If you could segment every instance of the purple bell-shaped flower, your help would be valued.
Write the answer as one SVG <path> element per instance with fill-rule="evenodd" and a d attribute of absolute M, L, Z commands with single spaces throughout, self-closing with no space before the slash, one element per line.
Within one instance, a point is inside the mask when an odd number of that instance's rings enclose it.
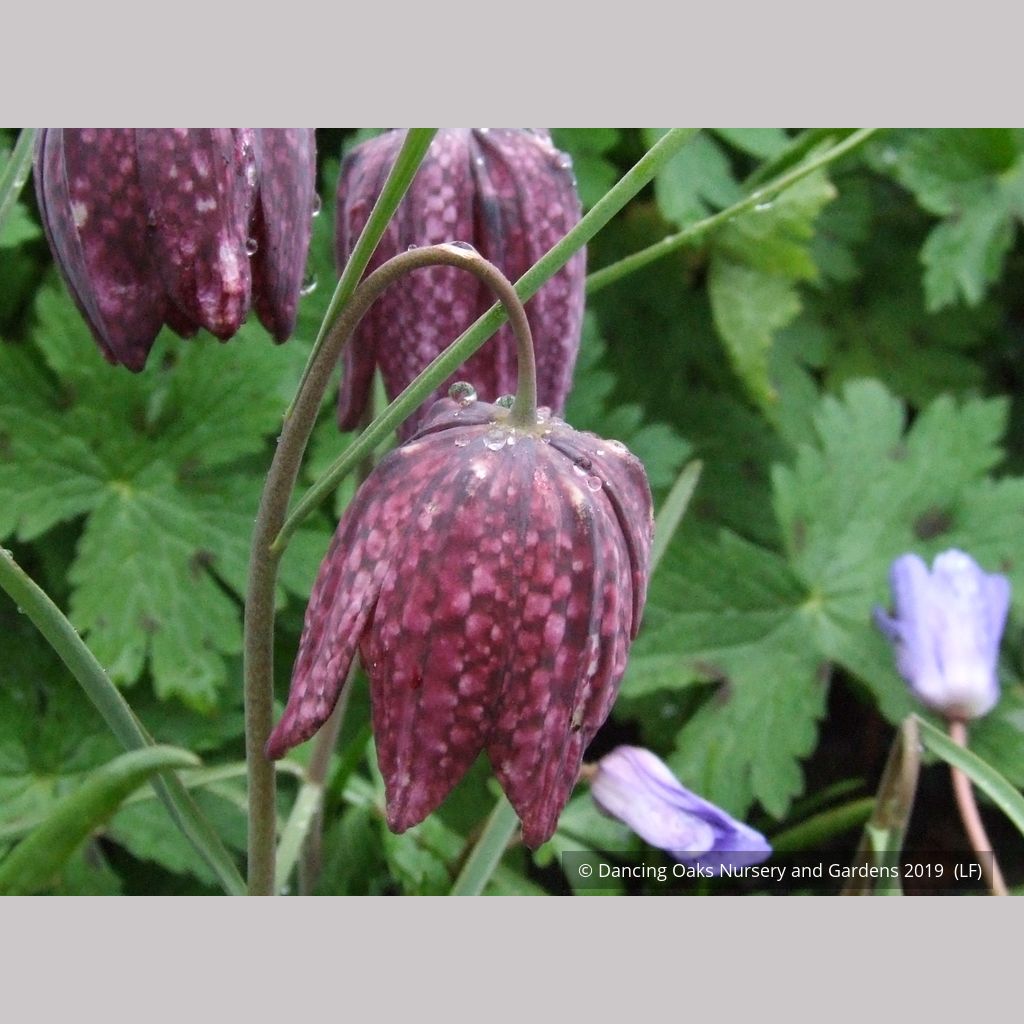
<path fill-rule="evenodd" d="M 35 162 L 37 198 L 50 247 L 72 295 L 108 361 L 140 371 L 163 324 L 188 338 L 202 326 L 223 341 L 235 335 L 253 305 L 259 318 L 279 342 L 293 332 L 310 237 L 315 183 L 315 141 L 312 129 L 288 128 L 137 129 L 49 128 L 41 132 Z"/>

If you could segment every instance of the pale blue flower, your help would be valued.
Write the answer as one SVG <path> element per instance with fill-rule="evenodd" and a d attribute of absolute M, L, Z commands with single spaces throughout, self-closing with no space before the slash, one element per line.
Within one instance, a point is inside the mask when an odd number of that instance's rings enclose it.
<path fill-rule="evenodd" d="M 1009 607 L 1011 590 L 1009 581 L 1002 575 L 985 573 L 970 556 L 954 548 L 935 557 L 931 571 L 920 557 L 912 553 L 898 557 L 889 570 L 894 608 L 892 616 L 876 607 L 874 621 L 895 647 L 898 669 L 920 702 L 952 719 L 971 719 L 985 714 L 996 705 L 1000 693 L 997 673 L 998 651 Z"/>
<path fill-rule="evenodd" d="M 668 852 L 678 861 L 712 868 L 759 863 L 770 855 L 771 847 L 762 835 L 683 787 L 663 761 L 646 749 L 621 745 L 599 761 L 591 783 L 593 799 L 603 812 L 623 822 L 647 842 Z"/>

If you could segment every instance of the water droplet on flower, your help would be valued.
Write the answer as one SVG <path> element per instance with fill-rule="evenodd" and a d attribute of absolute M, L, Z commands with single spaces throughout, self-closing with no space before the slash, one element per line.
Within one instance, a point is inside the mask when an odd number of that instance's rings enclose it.
<path fill-rule="evenodd" d="M 454 442 L 455 447 L 460 448 L 466 447 L 469 443 L 469 439 L 465 437 L 457 437 Z"/>
<path fill-rule="evenodd" d="M 595 475 L 588 475 L 585 482 L 588 489 L 594 492 L 601 490 L 603 485 L 602 479 Z"/>
<path fill-rule="evenodd" d="M 551 418 L 551 408 L 547 406 L 538 406 L 536 414 L 538 423 L 545 423 Z"/>
<path fill-rule="evenodd" d="M 753 208 L 755 212 L 765 212 L 771 210 L 774 204 L 772 201 L 766 201 L 756 204 Z"/>
<path fill-rule="evenodd" d="M 148 214 L 147 219 L 147 223 L 150 228 L 156 228 L 158 221 L 157 215 L 155 211 L 151 210 Z"/>
<path fill-rule="evenodd" d="M 619 455 L 628 454 L 628 450 L 626 446 L 617 440 L 611 440 L 607 442 L 607 446 L 610 450 Z"/>
<path fill-rule="evenodd" d="M 256 239 L 251 237 L 246 239 L 245 246 L 246 254 L 250 257 L 254 256 L 258 250 L 258 243 Z"/>
<path fill-rule="evenodd" d="M 318 282 L 315 273 L 308 273 L 304 278 L 299 292 L 300 296 L 307 296 L 313 293 L 316 289 Z"/>
<path fill-rule="evenodd" d="M 494 429 L 489 431 L 484 435 L 483 440 L 484 445 L 490 450 L 497 451 L 504 447 L 508 439 L 509 435 L 505 430 L 498 429 Z"/>
<path fill-rule="evenodd" d="M 311 206 L 311 217 L 315 218 L 321 213 L 322 207 L 322 200 L 319 193 L 314 193 Z"/>
<path fill-rule="evenodd" d="M 448 394 L 450 398 L 462 407 L 466 407 L 474 403 L 477 399 L 477 394 L 473 385 L 465 381 L 456 381 L 449 387 Z"/>
<path fill-rule="evenodd" d="M 477 251 L 473 245 L 467 242 L 457 240 L 449 243 L 450 246 L 456 248 L 473 252 Z"/>
<path fill-rule="evenodd" d="M 571 170 L 573 167 L 573 161 L 570 155 L 561 152 L 557 160 L 557 165 L 560 169 L 567 170 Z"/>
<path fill-rule="evenodd" d="M 412 243 L 407 246 L 406 251 L 412 251 L 418 248 L 419 247 L 416 243 Z"/>
<path fill-rule="evenodd" d="M 514 396 L 509 394 L 500 396 L 496 401 L 495 404 L 504 408 L 512 409 L 514 402 Z"/>

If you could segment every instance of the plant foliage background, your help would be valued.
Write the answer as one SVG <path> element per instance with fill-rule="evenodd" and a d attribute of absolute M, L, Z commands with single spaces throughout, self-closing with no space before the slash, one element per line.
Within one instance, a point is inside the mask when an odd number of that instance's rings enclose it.
<path fill-rule="evenodd" d="M 705 467 L 689 512 L 653 578 L 647 615 L 612 719 L 594 746 L 597 754 L 624 740 L 644 744 L 666 757 L 686 785 L 775 837 L 872 792 L 894 724 L 912 708 L 887 646 L 869 621 L 873 604 L 887 602 L 888 563 L 905 550 L 930 555 L 955 545 L 1013 581 L 1016 597 L 1004 649 L 1002 701 L 974 730 L 972 747 L 1018 786 L 1024 784 L 1024 692 L 1020 686 L 1021 596 L 1024 592 L 1024 444 L 1020 397 L 1024 261 L 1017 225 L 1024 214 L 1024 133 L 1010 129 L 884 131 L 846 158 L 592 295 L 567 420 L 622 440 L 644 460 L 658 500 L 694 457 Z M 334 190 L 341 151 L 361 135 L 330 129 L 319 133 L 321 213 L 315 225 L 311 268 L 321 285 L 303 300 L 297 337 L 280 348 L 253 322 L 229 345 L 164 336 L 142 375 L 105 365 L 51 263 L 28 189 L 0 239 L 0 538 L 65 610 L 158 741 L 192 749 L 205 763 L 190 774 L 200 805 L 240 857 L 245 844 L 240 667 L 241 612 L 250 530 L 280 418 L 294 390 L 331 291 Z M 7 598 L 0 600 L 0 853 L 119 748 L 69 674 Z M 356 686 L 328 795 L 320 892 L 444 892 L 495 797 L 481 764 L 435 816 L 400 838 L 386 832 L 370 743 L 365 688 Z M 599 269 L 740 199 L 797 158 L 844 136 L 844 130 L 731 129 L 702 131 L 590 247 L 589 268 Z M 215 881 L 147 789 L 136 794 L 67 864 L 56 892 L 215 892 Z M 509 852 L 489 892 L 568 891 L 553 854 L 562 849 L 638 850 L 640 842 L 596 812 L 584 792 L 569 805 L 555 840 L 536 854 Z M 280 695 L 284 696 L 308 589 L 351 485 L 294 542 L 283 565 L 278 638 Z M 584 205 L 594 203 L 657 136 L 657 129 L 562 129 L 554 139 L 573 156 Z M 923 791 L 910 839 L 926 846 L 961 842 L 943 777 Z M 309 481 L 345 445 L 326 407 L 305 472 Z M 282 778 L 282 815 L 293 801 L 305 751 L 299 750 Z M 807 842 L 856 845 L 856 828 L 820 828 Z M 14 141 L 0 133 L 0 161 Z"/>

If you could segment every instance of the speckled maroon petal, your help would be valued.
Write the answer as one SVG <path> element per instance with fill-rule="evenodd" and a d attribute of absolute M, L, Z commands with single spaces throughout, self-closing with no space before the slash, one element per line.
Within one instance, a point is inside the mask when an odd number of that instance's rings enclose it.
<path fill-rule="evenodd" d="M 514 280 L 578 221 L 580 210 L 568 161 L 543 134 L 521 129 L 441 129 L 375 257 L 375 265 L 411 246 L 455 240 L 469 242 Z M 342 386 L 340 422 L 348 429 L 357 423 L 355 395 L 363 395 L 372 370 L 366 353 L 372 352 L 382 372 L 389 397 L 397 395 L 433 358 L 494 303 L 492 292 L 470 275 L 453 268 L 434 268 L 414 274 L 412 287 L 391 289 L 365 318 L 345 359 L 349 383 Z M 584 255 L 580 252 L 527 306 L 538 356 L 540 402 L 561 410 L 570 385 L 582 321 Z M 397 131 L 363 144 L 354 151 L 339 181 L 339 261 L 350 252 L 403 138 Z M 516 389 L 515 342 L 507 325 L 437 390 L 442 395 L 453 379 L 470 380 L 482 397 L 491 400 Z M 422 411 L 408 421 L 399 432 L 404 439 L 415 433 Z"/>
<path fill-rule="evenodd" d="M 477 184 L 477 237 L 479 250 L 514 282 L 580 221 L 581 209 L 569 158 L 554 147 L 547 136 L 519 129 L 475 129 L 471 135 Z M 582 249 L 525 305 L 535 340 L 539 403 L 561 413 L 570 388 L 582 327 L 586 254 Z M 516 369 L 514 337 L 506 325 L 497 341 L 491 341 L 473 359 L 489 358 L 497 362 L 503 392 L 515 391 Z M 466 377 L 473 379 L 473 360 L 467 364 Z M 484 309 L 494 301 L 488 297 Z"/>
<path fill-rule="evenodd" d="M 307 609 L 286 710 L 267 743 L 267 757 L 278 758 L 313 734 L 331 713 L 346 678 L 361 635 L 371 617 L 392 550 L 402 542 L 402 527 L 408 517 L 408 507 L 417 492 L 409 483 L 408 458 L 398 450 L 382 462 L 358 492 L 343 517 L 320 568 Z"/>
<path fill-rule="evenodd" d="M 599 479 L 614 511 L 619 528 L 626 541 L 631 566 L 634 602 L 630 635 L 635 638 L 641 620 L 649 575 L 651 545 L 653 540 L 653 506 L 649 485 L 642 463 L 620 442 L 563 427 L 552 430 L 550 438 L 551 446 L 564 454 L 577 473 Z"/>
<path fill-rule="evenodd" d="M 212 128 L 190 129 L 136 129 L 139 176 L 153 226 L 153 252 L 169 297 L 189 320 L 196 322 L 224 341 L 233 335 L 245 320 L 251 298 L 250 223 L 256 198 L 256 161 L 253 129 Z"/>
<path fill-rule="evenodd" d="M 389 290 L 370 310 L 350 343 L 353 353 L 374 352 L 391 399 L 401 392 L 430 361 L 475 319 L 479 307 L 480 284 L 473 275 L 452 267 L 434 267 L 413 272 L 402 284 Z M 412 246 L 422 246 L 456 240 L 474 242 L 473 190 L 468 149 L 468 132 L 451 130 L 439 133 L 376 252 L 372 268 Z M 380 188 L 360 203 L 361 190 L 347 186 L 343 175 L 339 216 L 343 216 L 352 245 L 362 228 Z M 402 140 L 396 132 L 363 144 L 373 148 L 364 159 L 386 175 Z M 416 413 L 399 428 L 399 436 L 404 440 L 413 434 L 423 413 Z M 486 396 L 486 382 L 474 382 L 480 392 Z M 359 218 L 348 206 L 358 203 Z M 440 395 L 447 389 L 447 383 L 437 390 Z"/>
<path fill-rule="evenodd" d="M 545 449 L 539 459 L 530 499 L 530 538 L 537 537 L 536 545 L 520 553 L 520 592 L 515 603 L 520 615 L 514 634 L 514 647 L 487 750 L 501 784 L 523 822 L 524 840 L 532 848 L 549 839 L 577 778 L 584 749 L 610 709 L 621 674 L 612 675 L 621 583 L 629 587 L 624 544 L 604 495 L 591 490 L 585 479 L 566 474 L 559 456 Z"/>
<path fill-rule="evenodd" d="M 336 227 L 336 263 L 340 274 L 353 250 L 404 140 L 405 132 L 390 132 L 353 149 L 343 161 L 338 185 Z M 378 335 L 388 322 L 380 320 L 380 301 L 369 311 L 343 351 L 343 368 L 338 404 L 338 419 L 340 430 L 353 430 L 358 426 L 367 403 L 373 374 L 377 364 L 376 349 Z M 393 217 L 366 269 L 368 274 L 398 252 L 398 229 Z"/>
<path fill-rule="evenodd" d="M 508 497 L 519 489 L 530 453 L 524 450 L 507 459 L 483 446 L 484 427 L 438 433 L 410 444 L 421 447 L 420 461 L 442 469 L 421 494 L 382 586 L 373 624 L 362 650 L 371 679 L 374 727 L 379 765 L 386 784 L 388 825 L 398 833 L 418 823 L 436 808 L 481 752 L 502 676 L 506 673 L 516 561 L 528 527 L 519 504 Z"/>
<path fill-rule="evenodd" d="M 314 131 L 306 128 L 264 128 L 256 130 L 260 133 L 258 180 L 258 199 L 252 235 L 257 247 L 251 262 L 253 277 L 253 302 L 260 320 L 279 343 L 285 341 L 294 330 L 300 293 L 304 277 L 311 234 L 316 171 Z"/>
<path fill-rule="evenodd" d="M 107 359 L 136 371 L 141 370 L 163 321 L 166 304 L 162 286 L 152 266 L 147 245 L 147 209 L 138 180 L 132 129 L 73 129 L 47 128 L 42 144 L 42 175 L 37 181 L 43 218 L 50 244 L 67 285 Z"/>

